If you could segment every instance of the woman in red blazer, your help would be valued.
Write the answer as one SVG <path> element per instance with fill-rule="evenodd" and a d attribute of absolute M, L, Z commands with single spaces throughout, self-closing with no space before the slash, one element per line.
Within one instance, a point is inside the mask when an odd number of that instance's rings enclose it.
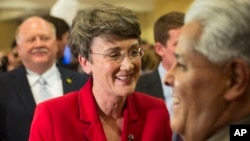
<path fill-rule="evenodd" d="M 30 141 L 105 141 L 107 140 L 98 109 L 95 99 L 91 91 L 92 85 L 92 80 L 91 78 L 80 91 L 71 93 L 59 98 L 54 99 L 41 104 L 37 107 L 33 121 L 30 137 Z M 169 116 L 164 103 L 161 99 L 155 98 L 141 93 L 135 92 L 128 96 L 127 97 L 122 114 L 123 118 L 123 123 L 122 127 L 119 131 L 121 136 L 119 140 L 123 141 L 171 141 L 171 131 L 169 127 Z"/>
<path fill-rule="evenodd" d="M 75 19 L 71 30 L 70 43 L 73 52 L 78 55 L 78 59 L 84 72 L 90 75 L 89 81 L 82 87 L 80 91 L 76 91 L 61 97 L 44 102 L 37 106 L 31 128 L 29 141 L 171 141 L 172 134 L 169 123 L 169 115 L 167 109 L 163 100 L 146 95 L 138 92 L 134 92 L 136 84 L 140 75 L 142 51 L 140 47 L 140 27 L 136 17 L 132 11 L 122 7 L 118 7 L 108 4 L 102 4 L 88 10 L 80 12 Z"/>

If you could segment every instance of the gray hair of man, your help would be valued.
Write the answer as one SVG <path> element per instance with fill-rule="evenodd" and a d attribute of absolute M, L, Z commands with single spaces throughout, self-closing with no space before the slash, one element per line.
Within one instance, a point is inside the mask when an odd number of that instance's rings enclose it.
<path fill-rule="evenodd" d="M 105 37 L 111 41 L 113 36 L 123 39 L 138 39 L 140 42 L 140 36 L 141 32 L 140 25 L 136 16 L 132 11 L 128 9 L 123 7 L 118 7 L 107 3 L 103 3 L 94 7 L 80 12 L 76 17 L 73 22 L 70 34 L 69 44 L 72 50 L 72 52 L 76 57 L 80 55 L 90 60 L 89 55 L 90 48 L 93 38 L 99 36 Z"/>
<path fill-rule="evenodd" d="M 207 56 L 210 61 L 216 63 L 222 63 L 233 58 L 240 58 L 247 62 L 250 66 L 250 1 L 248 0 L 196 0 L 191 6 L 185 17 L 185 23 L 196 21 L 200 22 L 203 27 L 203 33 L 200 38 L 200 39 L 196 44 L 194 48 L 198 51 Z"/>

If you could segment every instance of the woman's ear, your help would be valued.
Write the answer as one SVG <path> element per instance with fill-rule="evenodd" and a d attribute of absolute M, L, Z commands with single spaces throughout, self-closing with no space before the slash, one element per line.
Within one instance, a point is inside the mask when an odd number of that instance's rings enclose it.
<path fill-rule="evenodd" d="M 243 95 L 247 90 L 249 86 L 250 73 L 248 64 L 244 61 L 241 59 L 234 59 L 227 64 L 226 69 L 228 69 L 230 73 L 229 72 L 229 77 L 228 90 L 226 94 L 225 93 L 225 98 L 229 101 L 231 101 Z"/>
<path fill-rule="evenodd" d="M 78 55 L 78 60 L 81 66 L 81 67 L 86 74 L 91 75 L 92 73 L 91 64 L 89 60 L 84 57 L 83 57 L 80 55 Z"/>

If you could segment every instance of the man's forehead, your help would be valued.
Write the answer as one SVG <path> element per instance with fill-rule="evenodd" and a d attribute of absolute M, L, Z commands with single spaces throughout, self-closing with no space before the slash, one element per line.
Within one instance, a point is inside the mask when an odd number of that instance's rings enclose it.
<path fill-rule="evenodd" d="M 21 30 L 23 28 L 27 28 L 42 27 L 47 28 L 49 27 L 49 23 L 47 22 L 43 19 L 39 17 L 31 17 L 27 19 L 20 25 Z"/>
<path fill-rule="evenodd" d="M 199 41 L 201 36 L 203 32 L 203 29 L 200 23 L 198 22 L 191 22 L 193 23 L 189 23 L 185 24 L 181 30 L 181 31 L 178 43 L 176 48 L 178 49 L 179 47 L 186 48 L 191 48 L 195 46 L 198 42 Z"/>
<path fill-rule="evenodd" d="M 199 39 L 201 35 L 203 32 L 203 27 L 200 22 L 193 21 L 195 22 L 192 22 L 185 24 L 181 30 L 181 35 L 182 35 L 186 36 L 185 35 L 193 39 Z"/>
<path fill-rule="evenodd" d="M 198 22 L 193 22 L 185 24 L 181 30 L 181 31 L 178 43 L 176 48 L 175 49 L 175 55 L 177 58 L 181 58 L 191 53 L 192 54 L 194 55 L 196 51 L 195 51 L 194 47 L 197 43 L 198 42 L 203 31 L 201 24 Z"/>

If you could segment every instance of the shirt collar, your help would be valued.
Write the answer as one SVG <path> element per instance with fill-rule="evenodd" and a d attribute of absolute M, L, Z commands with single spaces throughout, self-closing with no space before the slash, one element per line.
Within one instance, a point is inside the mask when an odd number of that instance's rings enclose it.
<path fill-rule="evenodd" d="M 38 74 L 28 69 L 25 70 L 27 70 L 27 74 L 29 78 L 31 85 L 33 85 L 37 82 L 40 77 L 43 77 L 46 81 L 48 85 L 52 85 L 55 79 L 58 79 L 56 78 L 60 77 L 60 75 L 59 71 L 56 66 L 55 63 L 48 69 L 48 70 L 41 75 Z"/>
<path fill-rule="evenodd" d="M 158 67 L 158 70 L 160 75 L 161 83 L 164 84 L 164 79 L 167 72 L 166 68 L 165 70 L 162 63 L 161 61 Z"/>

